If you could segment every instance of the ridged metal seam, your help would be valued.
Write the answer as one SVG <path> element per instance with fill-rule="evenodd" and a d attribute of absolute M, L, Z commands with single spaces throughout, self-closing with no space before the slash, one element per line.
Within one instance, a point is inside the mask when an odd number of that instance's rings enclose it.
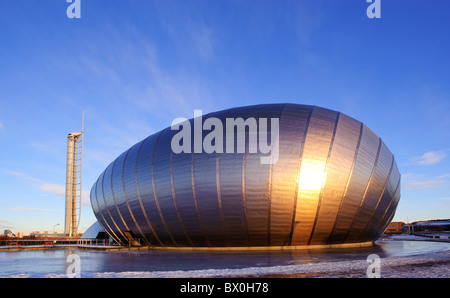
<path fill-rule="evenodd" d="M 229 244 L 226 239 L 228 239 L 224 226 L 224 215 L 221 201 L 220 190 L 220 165 L 219 156 L 216 152 L 199 154 L 194 152 L 192 164 L 192 178 L 194 187 L 193 192 L 195 194 L 194 199 L 196 210 L 200 216 L 198 217 L 204 239 L 205 246 L 226 246 Z M 225 111 L 221 113 L 210 113 L 202 117 L 202 128 L 207 118 L 213 117 L 224 121 L 224 116 L 228 113 Z M 207 130 L 203 131 L 203 139 L 206 139 Z"/>
<path fill-rule="evenodd" d="M 99 177 L 96 183 L 96 187 L 95 191 L 96 195 L 96 199 L 95 201 L 97 205 L 98 213 L 101 217 L 101 221 L 102 220 L 104 224 L 108 225 L 108 229 L 109 227 L 109 226 L 106 221 L 103 215 L 103 209 L 100 204 L 99 199 L 99 193 L 98 189 L 100 186 L 99 184 L 103 181 L 100 179 L 103 179 L 104 171 L 103 171 Z M 98 216 L 97 217 L 98 219 Z"/>
<path fill-rule="evenodd" d="M 372 221 L 376 220 L 377 219 L 373 217 L 373 215 L 377 209 L 378 206 L 386 190 L 393 168 L 394 164 L 394 160 L 392 156 L 392 158 L 389 173 L 386 178 L 386 179 L 384 183 L 383 189 L 379 196 L 377 203 L 370 216 L 370 220 L 368 220 L 365 226 L 357 238 L 361 238 L 364 231 L 368 231 L 370 232 L 370 230 L 368 230 L 368 227 Z M 370 238 L 370 235 L 366 235 L 368 236 L 364 238 Z"/>
<path fill-rule="evenodd" d="M 342 206 L 342 200 L 343 196 L 346 192 L 346 188 L 349 182 L 349 178 L 354 167 L 355 155 L 361 131 L 361 123 L 343 114 L 340 114 L 333 140 L 331 150 L 326 165 L 326 170 L 323 176 L 323 182 L 320 191 L 320 207 L 317 211 L 316 218 L 316 224 L 309 245 L 313 245 L 327 243 L 329 237 L 333 230 L 339 211 Z"/>
<path fill-rule="evenodd" d="M 94 184 L 91 188 L 90 195 L 90 203 L 93 210 L 94 215 L 97 217 L 98 212 L 99 212 L 96 195 L 96 189 L 98 181 L 98 179 L 97 179 Z"/>
<path fill-rule="evenodd" d="M 337 223 L 337 218 L 339 218 L 339 215 L 342 209 L 342 206 L 348 190 L 353 173 L 354 175 L 354 170 L 356 163 L 359 150 L 360 147 L 363 134 L 363 130 L 364 126 L 362 122 L 360 125 L 360 131 L 358 140 L 353 159 L 353 162 L 348 176 L 346 185 L 344 191 L 344 192 L 340 200 L 340 202 L 332 230 L 326 242 L 326 244 L 330 244 L 330 242 L 332 235 L 334 235 Z"/>
<path fill-rule="evenodd" d="M 368 127 L 362 124 L 362 134 L 357 153 L 355 162 L 347 189 L 338 214 L 333 232 L 328 240 L 329 244 L 345 243 L 345 239 L 353 223 L 359 207 L 364 196 L 364 193 L 371 176 L 370 176 L 376 160 L 376 156 L 379 144 L 379 137 L 374 134 Z"/>
<path fill-rule="evenodd" d="M 218 203 L 219 207 L 220 219 L 222 226 L 222 232 L 224 236 L 225 246 L 230 246 L 228 231 L 225 218 L 224 213 L 222 202 L 222 198 L 220 182 L 220 154 L 215 153 L 215 160 L 216 166 L 215 170 L 216 174 L 216 183 L 217 195 Z M 223 112 L 225 119 L 226 119 L 229 113 L 229 110 L 228 110 L 223 111 Z M 225 146 L 225 142 L 223 142 L 222 146 L 224 147 Z M 223 152 L 225 152 L 224 148 L 222 148 Z"/>
<path fill-rule="evenodd" d="M 185 228 L 189 235 L 192 242 L 196 246 L 206 246 L 205 238 L 201 228 L 195 205 L 192 184 L 191 166 L 192 162 L 192 154 L 188 152 L 173 155 L 173 187 L 177 197 L 177 203 L 179 207 L 179 211 L 184 224 Z"/>
<path fill-rule="evenodd" d="M 139 238 L 143 238 L 145 242 L 146 242 L 148 246 L 150 243 L 145 235 L 142 231 L 134 215 L 128 199 L 128 196 L 126 191 L 125 182 L 125 166 L 127 162 L 128 157 L 130 151 L 136 147 L 134 146 L 128 150 L 124 158 L 122 165 L 121 173 L 122 173 L 121 177 L 122 183 L 122 189 L 125 202 L 128 211 L 131 217 L 132 221 L 139 232 Z M 144 142 L 143 140 L 140 145 L 138 150 L 139 150 Z M 136 191 L 138 191 L 138 187 L 136 187 Z M 137 158 L 137 153 L 136 155 L 136 160 Z M 133 172 L 137 171 L 135 169 Z"/>
<path fill-rule="evenodd" d="M 267 246 L 271 246 L 272 225 L 271 227 L 272 221 L 272 194 L 273 188 L 272 190 L 273 180 L 273 164 L 270 164 L 268 183 L 269 183 L 268 190 L 268 209 L 267 230 Z M 278 115 L 279 123 L 279 130 L 281 129 L 281 125 L 280 121 L 284 111 L 285 111 L 287 104 L 284 104 Z M 272 134 L 271 135 L 271 144 L 275 143 L 274 142 Z M 281 137 L 279 131 L 278 130 L 278 135 L 279 143 Z M 270 123 L 270 131 L 272 131 L 271 128 L 272 123 Z M 269 131 L 269 126 L 268 124 L 267 130 Z"/>
<path fill-rule="evenodd" d="M 145 225 L 144 219 L 149 223 L 151 228 L 157 236 L 163 247 L 168 243 L 172 243 L 161 219 L 155 199 L 153 191 L 152 178 L 153 176 L 152 169 L 153 151 L 158 134 L 155 134 L 145 140 L 140 151 L 136 161 L 136 169 L 139 191 L 139 195 L 141 198 L 141 208 L 144 218 L 139 218 L 143 225 Z M 150 233 L 147 237 L 151 238 Z"/>
<path fill-rule="evenodd" d="M 272 146 L 274 143 L 274 138 L 278 138 L 278 146 L 279 148 L 280 136 L 280 120 L 283 113 L 287 105 L 283 103 L 278 110 L 273 111 L 264 109 L 264 114 L 260 115 L 259 119 L 262 118 L 266 118 L 267 124 L 267 135 L 270 130 L 270 141 Z M 271 229 L 272 221 L 271 223 L 272 199 L 273 181 L 273 177 L 274 163 L 271 162 L 269 165 L 268 174 L 267 199 L 267 242 L 266 246 L 270 246 L 271 242 Z M 272 118 L 278 119 L 278 131 L 272 136 Z M 268 142 L 268 138 L 266 138 L 266 142 Z M 261 117 L 266 116 L 268 117 Z"/>
<path fill-rule="evenodd" d="M 191 157 L 191 165 L 190 169 L 191 179 L 192 195 L 193 193 L 195 209 L 197 213 L 198 220 L 200 224 L 202 234 L 208 246 L 212 246 L 209 238 L 206 232 L 205 227 L 199 207 L 195 183 L 195 165 L 194 167 L 195 159 L 195 155 L 194 150 L 192 150 Z"/>
<path fill-rule="evenodd" d="M 224 189 L 228 190 L 228 184 L 224 180 L 228 178 L 226 171 L 228 165 L 227 162 L 227 155 L 223 154 L 216 154 L 216 181 L 218 193 L 218 199 L 220 196 L 220 201 L 219 205 L 222 222 L 222 229 L 224 232 L 226 246 L 232 246 L 233 240 L 235 236 L 236 238 L 236 233 L 234 233 L 236 224 L 241 224 L 241 223 L 234 221 L 229 222 L 229 204 L 231 204 L 229 197 L 229 192 L 222 190 Z M 226 110 L 222 112 L 226 120 L 230 114 L 231 109 Z M 225 142 L 223 142 L 223 152 L 226 152 L 225 148 L 226 146 Z M 244 209 L 242 205 L 240 206 L 242 213 L 244 213 Z M 222 161 L 224 164 L 222 167 Z M 221 174 L 223 170 L 223 176 Z M 221 183 L 224 183 L 223 187 Z M 242 195 L 240 198 L 242 199 Z"/>
<path fill-rule="evenodd" d="M 105 225 L 102 217 L 97 199 L 97 190 L 98 178 L 91 189 L 90 198 L 91 196 L 91 205 L 93 209 L 94 214 L 98 221 L 102 227 Z M 108 229 L 104 230 L 107 231 L 107 230 Z"/>
<path fill-rule="evenodd" d="M 122 214 L 119 209 L 114 191 L 113 184 L 113 182 L 114 170 L 117 162 L 120 157 L 113 162 L 113 164 L 110 177 L 111 189 L 112 198 L 116 207 L 118 215 L 124 226 L 126 230 L 130 230 L 122 215 Z M 122 172 L 121 177 L 122 182 L 124 181 L 123 170 L 123 166 L 125 165 L 125 161 L 127 157 L 129 152 L 130 152 L 131 148 L 126 151 L 123 163 L 121 168 Z M 126 200 L 126 195 L 125 198 Z"/>
<path fill-rule="evenodd" d="M 299 182 L 300 174 L 303 158 L 304 147 L 309 128 L 310 122 L 312 115 L 313 110 L 312 106 L 309 110 L 309 112 L 307 120 L 305 129 L 301 143 L 301 146 L 298 158 L 297 173 L 296 179 L 295 180 L 296 182 L 294 196 L 294 204 L 292 218 L 292 222 L 289 245 L 293 245 L 292 241 L 293 241 L 295 227 L 296 223 L 295 219 L 296 219 L 297 206 L 299 198 L 298 199 L 299 186 Z"/>
<path fill-rule="evenodd" d="M 120 224 L 123 220 L 120 214 L 121 213 L 117 213 L 117 204 L 113 195 L 112 194 L 111 179 L 112 181 L 112 172 L 115 164 L 118 158 L 107 168 L 107 173 L 109 169 L 108 175 L 105 175 L 103 183 L 103 195 L 105 199 L 105 203 L 110 219 L 113 223 L 116 228 L 116 232 L 124 236 L 123 232 L 125 227 Z M 106 201 L 106 195 L 109 194 L 110 200 Z"/>
<path fill-rule="evenodd" d="M 227 232 L 223 209 L 222 206 L 222 202 L 220 186 L 220 168 L 219 170 L 220 164 L 220 158 L 218 154 L 216 154 L 216 159 L 215 157 L 216 165 L 216 185 L 218 200 L 219 207 L 220 219 L 222 226 L 222 232 L 225 237 L 225 245 L 229 245 L 228 233 Z"/>
<path fill-rule="evenodd" d="M 373 215 L 384 189 L 389 178 L 389 172 L 391 168 L 393 155 L 392 155 L 384 143 L 380 140 L 382 146 L 380 150 L 380 156 L 378 162 L 369 186 L 370 190 L 364 199 L 359 218 L 360 224 L 355 230 L 353 234 L 357 242 L 361 242 L 361 239 L 366 239 L 372 231 L 367 227 L 374 219 Z"/>
<path fill-rule="evenodd" d="M 148 216 L 143 204 L 140 192 L 139 182 L 138 175 L 138 162 L 142 148 L 144 145 L 144 143 L 148 141 L 151 137 L 147 137 L 141 144 L 139 148 L 136 156 L 135 167 L 135 184 L 138 198 L 139 204 L 141 208 L 141 212 L 142 212 L 145 218 L 147 224 L 153 236 L 158 242 L 161 246 L 164 246 L 164 243 L 160 240 L 153 227 L 149 220 Z M 152 241 L 147 240 L 150 245 Z"/>
<path fill-rule="evenodd" d="M 268 225 L 270 217 L 269 211 L 270 197 L 270 180 L 271 164 L 261 164 L 262 152 L 250 153 L 250 140 L 254 138 L 258 142 L 258 132 L 249 129 L 246 138 L 245 161 L 245 191 L 246 213 L 250 239 L 250 243 L 257 245 L 264 246 L 268 245 L 269 234 L 270 230 Z M 253 110 L 248 119 L 253 119 L 257 125 L 263 117 L 268 123 L 266 138 L 270 133 L 271 121 L 267 121 L 268 118 L 279 118 L 279 109 L 270 110 L 263 106 L 256 106 Z M 267 137 L 266 142 L 270 139 Z"/>
<path fill-rule="evenodd" d="M 133 184 L 129 182 L 134 181 L 135 165 L 135 160 L 133 160 L 137 158 L 137 152 L 142 144 L 144 142 L 143 141 L 130 148 L 122 162 L 121 175 L 121 179 L 122 183 L 121 186 L 123 197 L 123 202 L 121 202 L 119 210 L 122 210 L 123 217 L 127 219 L 130 222 L 129 227 L 132 232 L 134 237 L 138 237 L 144 239 L 145 242 L 148 243 L 148 239 L 143 232 L 138 221 L 137 220 L 132 207 L 138 199 L 137 192 L 137 188 L 134 186 L 132 191 L 126 189 Z"/>
<path fill-rule="evenodd" d="M 109 219 L 115 227 L 115 230 L 113 226 L 113 230 L 114 234 L 119 234 L 123 237 L 117 237 L 120 238 L 125 238 L 125 237 L 121 230 L 116 223 L 108 207 L 108 203 L 106 200 L 105 195 L 105 191 L 104 187 L 106 174 L 108 173 L 108 169 L 113 165 L 113 163 L 109 165 L 106 170 L 102 180 L 102 196 L 105 203 L 105 208 L 109 217 L 108 220 L 105 219 L 107 222 Z M 111 225 L 109 225 L 110 227 L 111 229 Z"/>
<path fill-rule="evenodd" d="M 395 199 L 397 194 L 397 192 L 399 196 L 401 181 L 401 177 L 394 159 L 394 164 L 397 171 L 398 177 L 394 186 L 389 203 L 385 206 L 383 215 L 380 218 L 375 234 L 378 236 L 382 233 L 390 222 L 389 216 L 386 215 L 391 213 L 394 214 L 395 212 L 395 207 L 393 212 L 392 210 L 391 212 L 391 207 L 394 203 L 395 205 Z M 383 227 L 386 226 L 383 230 L 382 226 Z"/>
<path fill-rule="evenodd" d="M 239 239 L 239 242 L 243 245 L 248 246 L 250 242 L 249 229 L 246 199 L 246 181 L 245 177 L 246 165 L 246 156 L 245 151 L 248 150 L 248 144 L 245 144 L 245 148 L 244 153 L 239 153 L 237 149 L 239 139 L 237 134 L 233 136 L 234 144 L 234 152 L 235 152 L 232 156 L 232 161 L 242 161 L 238 164 L 240 164 L 241 168 L 239 172 L 240 174 L 239 185 L 236 185 L 236 189 L 238 186 L 241 193 L 239 199 L 242 199 L 242 203 L 241 207 L 242 211 L 242 222 L 237 223 L 243 226 L 243 230 L 239 231 L 239 237 L 244 237 Z M 252 116 L 253 110 L 256 106 L 251 108 L 247 107 L 242 109 L 235 108 L 228 110 L 228 116 L 231 116 L 235 118 L 238 117 L 245 119 Z M 247 140 L 248 138 L 248 134 L 246 130 L 243 137 Z M 238 197 L 232 197 L 233 203 L 238 199 Z M 238 170 L 234 171 L 237 174 Z"/>
<path fill-rule="evenodd" d="M 396 189 L 393 194 L 392 199 L 385 211 L 383 216 L 381 218 L 379 229 L 376 233 L 378 236 L 386 229 L 393 217 L 395 213 L 395 210 L 397 206 L 398 200 L 400 197 L 399 191 L 400 192 L 401 179 L 399 178 Z M 398 198 L 397 200 L 395 199 Z"/>
<path fill-rule="evenodd" d="M 100 177 L 104 174 L 102 173 L 97 180 L 94 185 L 94 196 L 95 200 L 90 202 L 93 206 L 96 205 L 96 208 L 94 208 L 95 214 L 96 217 L 98 221 L 102 226 L 103 228 L 106 224 L 107 225 L 105 221 L 99 205 L 97 193 L 98 183 L 100 179 Z M 108 232 L 108 234 L 110 234 L 109 229 L 106 229 L 104 230 Z M 92 194 L 92 189 L 91 192 Z"/>
<path fill-rule="evenodd" d="M 116 239 L 118 239 L 117 238 L 109 226 L 109 225 L 104 217 L 103 212 L 103 208 L 101 208 L 99 200 L 98 189 L 100 186 L 99 187 L 99 182 L 103 182 L 102 181 L 104 174 L 105 171 L 103 171 L 96 183 L 95 193 L 96 195 L 96 199 L 95 201 L 97 205 L 98 211 L 98 215 L 97 214 L 96 216 L 99 222 L 103 226 L 107 225 L 107 229 L 106 230 L 111 237 L 111 238 Z M 97 216 L 100 215 L 100 219 L 99 216 Z"/>
<path fill-rule="evenodd" d="M 390 198 L 389 203 L 391 202 L 395 194 L 397 183 L 401 175 L 399 175 L 393 185 L 391 180 L 396 177 L 395 171 L 397 168 L 395 160 L 392 154 L 391 167 L 387 179 L 385 187 L 381 195 L 376 207 L 373 211 L 372 218 L 374 218 L 375 222 L 372 222 L 371 230 L 376 231 L 378 226 L 379 226 L 383 216 L 379 216 L 379 211 L 385 213 L 387 209 L 385 207 L 387 201 L 384 197 Z"/>
<path fill-rule="evenodd" d="M 165 129 L 160 132 L 156 140 L 153 148 L 152 159 L 151 174 L 152 172 L 152 185 L 154 198 L 157 208 L 160 217 L 165 229 L 168 234 L 169 237 L 175 246 L 179 246 L 178 245 L 168 227 L 164 217 L 162 213 L 158 198 L 156 191 L 155 181 L 154 176 L 155 178 L 154 167 L 155 155 L 156 151 L 156 147 L 161 136 L 163 132 L 167 130 L 168 129 Z"/>
<path fill-rule="evenodd" d="M 103 211 L 100 207 L 99 198 L 98 200 L 98 195 L 96 195 L 97 199 L 97 203 L 99 208 L 101 217 L 104 224 L 104 225 L 101 226 L 107 225 L 107 229 L 104 230 L 107 231 L 111 238 L 112 238 L 119 243 L 123 243 L 121 241 L 114 231 L 111 228 L 103 213 Z M 106 171 L 107 170 L 105 170 L 100 177 L 98 181 L 100 181 L 101 182 L 102 194 L 101 193 L 104 202 L 103 193 L 103 181 Z M 98 192 L 98 188 L 99 186 L 97 182 L 96 193 L 97 194 Z"/>
<path fill-rule="evenodd" d="M 345 239 L 346 241 L 348 237 L 353 236 L 353 234 L 351 233 L 354 228 L 355 224 L 355 220 L 358 216 L 360 211 L 363 204 L 372 180 L 379 160 L 381 148 L 382 148 L 382 142 L 380 138 L 378 138 L 378 148 L 374 164 L 373 165 L 369 180 L 368 181 L 365 188 L 364 194 L 361 200 L 358 208 L 355 213 L 353 218 L 352 223 L 349 228 L 346 235 Z"/>
<path fill-rule="evenodd" d="M 277 162 L 271 165 L 272 166 L 270 178 L 271 179 L 270 196 L 270 210 L 269 218 L 270 222 L 269 239 L 269 245 L 289 245 L 291 237 L 293 209 L 296 196 L 298 190 L 295 189 L 298 179 L 297 175 L 299 162 L 298 155 L 302 145 L 302 140 L 305 132 L 307 117 L 311 111 L 303 106 L 294 106 L 287 104 L 282 107 L 282 112 L 279 117 L 279 157 Z"/>
<path fill-rule="evenodd" d="M 338 124 L 340 117 L 341 113 L 339 112 L 338 111 L 336 118 L 333 130 L 331 141 L 328 152 L 328 155 L 326 160 L 324 169 L 323 173 L 324 178 L 326 174 L 328 170 L 330 157 L 332 152 L 337 130 Z M 308 245 L 310 245 L 315 231 L 322 201 L 323 195 L 324 182 L 322 177 L 322 185 L 319 191 L 319 193 L 318 202 L 312 229 L 308 240 Z"/>
<path fill-rule="evenodd" d="M 249 232 L 247 216 L 247 210 L 245 192 L 245 174 L 246 154 L 242 155 L 242 166 L 241 183 L 241 187 L 243 206 L 243 216 L 245 229 L 246 241 L 248 244 L 250 241 L 249 236 Z"/>
<path fill-rule="evenodd" d="M 321 186 L 317 190 L 316 188 L 319 183 L 317 173 L 323 165 L 322 172 L 325 168 L 325 163 L 329 152 L 329 148 L 331 144 L 332 132 L 337 116 L 337 112 L 317 107 L 314 107 L 310 122 L 310 126 L 305 140 L 302 158 L 303 159 L 300 171 L 299 192 L 300 198 L 295 216 L 297 221 L 302 223 L 294 228 L 294 245 L 307 245 L 312 229 L 317 209 L 318 200 Z M 302 181 L 309 178 L 311 174 L 315 175 L 315 184 L 311 190 L 310 181 Z M 309 184 L 302 185 L 306 182 Z"/>
<path fill-rule="evenodd" d="M 187 231 L 182 219 L 179 208 L 178 207 L 174 186 L 173 173 L 173 151 L 171 151 L 170 158 L 170 181 L 172 196 L 173 201 L 178 219 L 180 223 L 182 229 L 189 244 L 190 245 L 192 246 L 193 244 Z"/>

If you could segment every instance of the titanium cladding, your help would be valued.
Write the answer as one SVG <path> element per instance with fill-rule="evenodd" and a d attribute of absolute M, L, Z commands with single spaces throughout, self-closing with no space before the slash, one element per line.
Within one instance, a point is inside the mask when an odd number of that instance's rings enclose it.
<path fill-rule="evenodd" d="M 126 243 L 140 237 L 147 245 L 154 247 L 290 247 L 371 243 L 379 237 L 393 218 L 400 196 L 400 174 L 393 155 L 381 139 L 363 123 L 339 112 L 315 106 L 292 104 L 262 104 L 224 110 L 204 115 L 195 110 L 193 119 L 176 118 L 171 126 L 146 138 L 125 151 L 108 166 L 93 185 L 90 195 L 91 205 L 98 222 L 109 235 L 120 243 Z"/>

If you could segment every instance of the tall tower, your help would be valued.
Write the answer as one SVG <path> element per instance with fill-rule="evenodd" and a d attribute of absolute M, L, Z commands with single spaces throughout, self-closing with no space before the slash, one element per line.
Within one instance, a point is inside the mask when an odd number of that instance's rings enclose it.
<path fill-rule="evenodd" d="M 65 227 L 64 231 L 65 235 L 72 237 L 77 235 L 78 226 L 79 226 L 81 212 L 82 174 L 82 160 L 83 144 L 84 122 L 84 109 L 83 112 L 82 128 L 81 132 L 69 133 L 67 139 L 67 152 L 66 175 L 65 208 Z"/>

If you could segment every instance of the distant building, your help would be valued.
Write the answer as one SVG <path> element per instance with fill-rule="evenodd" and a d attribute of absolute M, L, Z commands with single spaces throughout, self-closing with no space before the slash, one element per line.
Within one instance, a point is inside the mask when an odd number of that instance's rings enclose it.
<path fill-rule="evenodd" d="M 110 237 L 109 236 L 100 224 L 97 221 L 89 227 L 83 234 L 81 237 L 81 239 L 107 239 Z"/>
<path fill-rule="evenodd" d="M 437 220 L 419 221 L 412 223 L 414 233 L 423 233 L 450 232 L 450 219 L 435 219 Z"/>
<path fill-rule="evenodd" d="M 391 222 L 386 229 L 384 233 L 385 234 L 402 234 L 402 229 L 405 224 L 404 222 Z"/>
<path fill-rule="evenodd" d="M 43 237 L 53 237 L 58 238 L 63 237 L 66 235 L 64 234 L 59 234 L 55 232 L 56 233 L 48 233 L 48 231 L 38 232 L 40 231 L 33 231 L 35 232 L 31 232 L 29 236 L 32 237 L 38 237 L 36 238 Z"/>
<path fill-rule="evenodd" d="M 5 229 L 4 232 L 4 236 L 9 237 L 15 237 L 15 236 L 11 231 L 10 229 Z"/>

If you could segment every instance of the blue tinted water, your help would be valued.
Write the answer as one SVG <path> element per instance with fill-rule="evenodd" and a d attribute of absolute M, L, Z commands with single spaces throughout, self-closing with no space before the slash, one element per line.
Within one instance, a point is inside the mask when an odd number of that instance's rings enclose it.
<path fill-rule="evenodd" d="M 364 260 L 371 254 L 377 254 L 381 257 L 404 256 L 434 252 L 445 250 L 450 250 L 450 243 L 411 241 L 387 241 L 378 243 L 374 247 L 345 249 L 330 249 L 287 251 L 271 251 L 263 252 L 259 251 L 245 252 L 197 252 L 151 251 L 94 251 L 74 249 L 59 249 L 19 251 L 0 251 L 0 276 L 7 277 L 15 276 L 32 277 L 46 277 L 57 276 L 64 277 L 68 267 L 71 263 L 67 263 L 67 257 L 71 254 L 80 255 L 82 277 L 91 275 L 95 273 L 114 272 L 142 272 L 188 270 L 223 269 L 235 269 L 251 267 L 264 267 L 339 261 Z"/>

